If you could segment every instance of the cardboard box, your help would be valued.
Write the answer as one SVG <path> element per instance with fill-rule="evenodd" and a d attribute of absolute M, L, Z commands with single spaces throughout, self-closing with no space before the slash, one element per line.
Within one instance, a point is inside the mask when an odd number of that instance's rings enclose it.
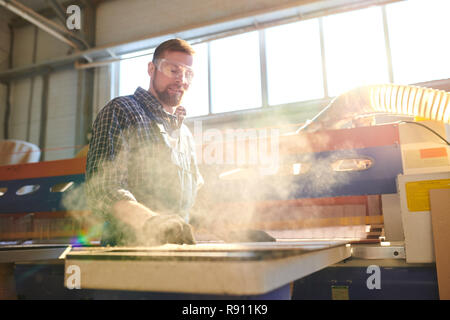
<path fill-rule="evenodd" d="M 435 257 L 433 241 L 433 231 L 431 221 L 429 191 L 435 189 L 443 189 L 450 188 L 450 172 L 446 172 L 422 174 L 399 175 L 397 179 L 400 200 L 402 220 L 405 238 L 405 243 L 406 259 L 407 263 L 431 263 L 435 261 Z"/>
<path fill-rule="evenodd" d="M 434 189 L 430 191 L 430 197 L 431 215 L 434 240 L 434 247 L 436 259 L 436 265 L 440 299 L 443 300 L 450 300 L 450 233 L 450 189 Z"/>

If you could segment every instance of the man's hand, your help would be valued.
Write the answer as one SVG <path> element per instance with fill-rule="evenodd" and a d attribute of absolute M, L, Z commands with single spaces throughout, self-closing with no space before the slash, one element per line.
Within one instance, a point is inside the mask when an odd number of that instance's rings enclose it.
<path fill-rule="evenodd" d="M 145 245 L 162 245 L 167 243 L 182 244 L 195 244 L 193 233 L 190 225 L 185 222 L 181 217 L 175 214 L 170 215 L 160 214 L 148 218 L 144 224 L 143 229 L 142 240 Z"/>
<path fill-rule="evenodd" d="M 193 233 L 190 225 L 185 222 L 181 217 L 175 214 L 160 214 L 153 211 L 138 202 L 134 201 L 123 200 L 116 203 L 113 208 L 115 216 L 118 220 L 132 227 L 135 231 L 137 243 L 134 245 L 162 245 L 167 243 L 184 244 L 195 244 Z"/>

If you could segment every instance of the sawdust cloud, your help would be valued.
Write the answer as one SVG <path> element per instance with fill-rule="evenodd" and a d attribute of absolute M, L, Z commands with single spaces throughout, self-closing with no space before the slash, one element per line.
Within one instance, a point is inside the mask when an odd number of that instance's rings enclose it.
<path fill-rule="evenodd" d="M 231 230 L 263 228 L 265 224 L 261 222 L 261 204 L 270 199 L 293 200 L 297 190 L 306 188 L 310 194 L 326 194 L 348 182 L 348 175 L 330 174 L 330 160 L 312 152 L 301 153 L 305 150 L 312 150 L 317 143 L 327 144 L 329 141 L 311 141 L 300 133 L 295 135 L 294 154 L 283 154 L 283 138 L 287 135 L 274 131 L 254 131 L 250 135 L 247 130 L 227 128 L 236 135 L 233 137 L 235 153 L 227 158 L 232 148 L 227 144 L 225 130 L 208 131 L 202 132 L 201 144 L 196 146 L 203 154 L 196 153 L 205 183 L 199 191 L 195 204 L 191 202 L 190 219 L 195 231 L 205 232 L 212 238 Z M 67 211 L 71 212 L 72 217 L 81 221 L 90 228 L 97 229 L 104 223 L 106 217 L 103 213 L 111 204 L 106 196 L 102 200 L 92 199 L 92 194 L 86 195 L 86 186 L 83 184 L 64 193 L 63 204 Z M 138 159 L 142 159 L 141 154 L 147 152 L 138 146 L 129 146 L 118 153 L 115 161 L 102 163 L 97 174 L 93 175 L 89 181 L 92 191 L 104 183 L 102 172 L 110 170 L 125 169 L 127 161 L 132 159 L 132 166 L 147 166 L 150 171 L 153 163 L 139 163 Z M 298 207 L 295 213 L 289 213 L 293 218 L 282 225 L 284 229 L 293 231 L 301 225 L 302 215 L 302 208 Z M 314 177 L 302 181 L 306 173 L 300 172 L 296 175 L 291 171 L 294 163 L 301 163 L 305 170 L 313 168 Z M 269 221 L 284 221 L 285 208 L 271 208 Z M 154 181 L 147 181 L 147 187 L 139 191 L 136 197 L 138 201 L 147 194 L 155 191 Z M 101 214 L 79 214 L 80 204 L 85 204 Z M 229 175 L 228 179 L 218 178 L 222 173 L 239 169 L 237 173 Z M 144 202 L 153 211 L 163 213 L 175 213 L 160 211 L 161 206 L 153 206 Z M 214 148 L 210 146 L 214 143 L 223 145 L 222 155 Z M 145 239 L 145 235 L 140 234 L 136 229 L 134 239 Z M 129 191 L 126 186 L 118 191 L 127 195 Z M 164 187 L 170 189 L 169 179 L 164 182 Z M 308 219 L 314 219 L 315 212 L 312 218 L 308 210 Z M 240 135 L 244 143 L 236 139 Z M 270 234 L 271 230 L 265 230 Z"/>

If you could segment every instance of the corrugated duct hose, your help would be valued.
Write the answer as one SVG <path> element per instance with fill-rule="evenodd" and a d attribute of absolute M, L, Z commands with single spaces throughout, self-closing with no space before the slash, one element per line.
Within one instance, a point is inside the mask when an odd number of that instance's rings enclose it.
<path fill-rule="evenodd" d="M 411 116 L 440 121 L 450 125 L 450 93 L 445 91 L 422 87 L 406 85 L 384 84 L 382 85 L 376 85 L 360 87 L 349 91 L 334 98 L 329 105 L 325 108 L 311 120 L 297 130 L 296 133 L 303 131 L 309 132 L 318 130 L 329 129 L 340 129 L 346 127 L 351 127 L 358 126 L 358 120 L 362 115 L 382 113 L 396 115 Z"/>

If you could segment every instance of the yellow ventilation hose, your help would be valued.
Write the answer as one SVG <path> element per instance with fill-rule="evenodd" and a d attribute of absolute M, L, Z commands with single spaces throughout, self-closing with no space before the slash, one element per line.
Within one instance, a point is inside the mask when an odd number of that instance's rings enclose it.
<path fill-rule="evenodd" d="M 450 93 L 445 91 L 422 87 L 407 85 L 383 84 L 356 88 L 338 96 L 313 119 L 297 130 L 297 133 L 303 130 L 312 131 L 320 129 L 339 129 L 343 124 L 353 120 L 359 115 L 375 113 L 385 113 L 417 117 L 444 122 L 450 125 Z"/>
<path fill-rule="evenodd" d="M 374 110 L 380 112 L 388 112 L 401 114 L 439 121 L 450 124 L 450 93 L 442 90 L 413 86 L 394 85 L 379 85 L 370 87 L 370 103 Z"/>

